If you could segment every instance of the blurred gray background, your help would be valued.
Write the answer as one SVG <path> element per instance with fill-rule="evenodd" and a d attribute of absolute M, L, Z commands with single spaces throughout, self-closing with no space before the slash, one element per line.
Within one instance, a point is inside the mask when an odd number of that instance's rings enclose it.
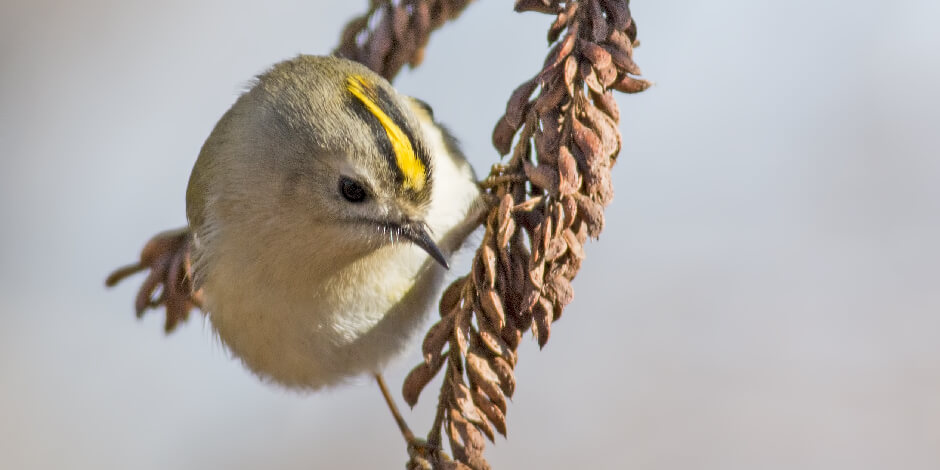
<path fill-rule="evenodd" d="M 588 259 L 575 283 L 576 297 L 541 353 L 529 337 L 521 351 L 517 392 L 509 411 L 509 438 L 487 448 L 494 468 L 781 469 L 940 469 L 940 83 L 939 7 L 928 1 L 753 1 L 671 2 L 633 1 L 642 44 L 635 57 L 656 86 L 642 95 L 620 96 L 624 148 L 614 173 L 616 194 L 602 239 L 588 246 Z M 303 396 L 261 383 L 227 354 L 198 315 L 169 338 L 163 335 L 161 314 L 135 320 L 131 305 L 140 276 L 108 292 L 102 282 L 109 269 L 133 260 L 152 233 L 184 224 L 184 191 L 191 165 L 210 129 L 253 75 L 294 54 L 330 52 L 345 21 L 365 8 L 366 1 L 164 2 L 5 0 L 0 12 L 0 469 L 403 468 L 405 449 L 374 385 L 368 380 L 323 393 Z M 433 36 L 424 65 L 399 77 L 398 87 L 428 101 L 461 138 L 478 173 L 498 159 L 488 135 L 512 88 L 538 70 L 545 53 L 546 15 L 513 13 L 510 1 L 478 1 L 457 21 Z M 437 386 L 431 384 L 408 419 L 422 433 L 429 426 Z M 417 345 L 387 373 L 395 389 L 418 358 Z"/>

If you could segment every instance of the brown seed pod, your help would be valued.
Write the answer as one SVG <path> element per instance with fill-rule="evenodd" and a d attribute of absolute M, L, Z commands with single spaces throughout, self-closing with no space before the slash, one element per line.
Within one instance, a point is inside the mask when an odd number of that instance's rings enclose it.
<path fill-rule="evenodd" d="M 511 147 L 515 132 L 515 129 L 504 116 L 497 123 L 493 130 L 492 139 L 493 146 L 496 148 L 500 155 L 505 156 L 511 151 Z"/>
<path fill-rule="evenodd" d="M 482 309 L 483 317 L 497 330 L 503 329 L 505 322 L 505 313 L 501 299 L 494 290 L 490 289 L 480 292 L 480 302 Z"/>
<path fill-rule="evenodd" d="M 450 338 L 453 331 L 455 319 L 456 315 L 453 314 L 445 316 L 431 327 L 427 333 L 422 343 L 422 351 L 425 363 L 430 365 L 438 360 L 442 353 L 442 350 Z"/>
<path fill-rule="evenodd" d="M 485 241 L 481 247 L 479 253 L 479 257 L 481 260 L 484 267 L 485 279 L 487 284 L 490 288 L 494 288 L 496 284 L 496 269 L 497 257 L 493 247 Z"/>
<path fill-rule="evenodd" d="M 612 88 L 625 93 L 639 93 L 649 88 L 653 84 L 646 80 L 633 78 L 625 75 L 620 79 L 611 85 Z"/>
<path fill-rule="evenodd" d="M 500 333 L 500 336 L 512 350 L 516 350 L 521 340 L 521 333 L 519 329 L 511 327 L 507 325 Z"/>
<path fill-rule="evenodd" d="M 599 80 L 593 66 L 586 62 L 581 62 L 579 66 L 579 77 L 591 91 L 601 93 L 605 88 Z"/>
<path fill-rule="evenodd" d="M 634 44 L 634 47 L 637 47 L 638 42 L 636 41 L 637 33 L 637 27 L 635 22 L 631 18 L 628 22 L 627 28 L 623 31 L 627 34 L 627 36 L 630 40 L 630 42 Z"/>
<path fill-rule="evenodd" d="M 501 224 L 498 230 L 496 242 L 499 249 L 504 249 L 508 245 L 511 238 L 515 233 L 516 229 L 516 225 L 515 220 L 511 217 L 507 217 Z"/>
<path fill-rule="evenodd" d="M 540 347 L 544 347 L 548 340 L 550 335 L 551 323 L 553 319 L 553 308 L 550 302 L 542 296 L 533 308 L 533 332 Z"/>
<path fill-rule="evenodd" d="M 579 259 L 585 259 L 585 254 L 583 250 L 583 242 L 578 240 L 576 234 L 570 229 L 566 229 L 562 234 L 565 240 L 569 250 L 569 253 Z M 574 199 L 568 199 L 572 201 Z"/>
<path fill-rule="evenodd" d="M 563 258 L 563 264 L 566 272 L 573 278 L 580 269 L 583 259 L 569 254 Z"/>
<path fill-rule="evenodd" d="M 600 42 L 607 38 L 608 32 L 608 26 L 607 21 L 597 1 L 598 0 L 587 0 L 588 8 L 590 16 L 591 30 L 591 37 L 596 42 Z"/>
<path fill-rule="evenodd" d="M 548 285 L 549 289 L 552 293 L 555 300 L 561 306 L 565 306 L 571 303 L 574 297 L 574 292 L 572 288 L 570 280 L 563 275 L 552 276 L 551 281 Z"/>
<path fill-rule="evenodd" d="M 505 415 L 500 409 L 487 398 L 480 388 L 474 388 L 471 393 L 472 398 L 478 409 L 491 422 L 498 432 L 505 437 L 507 432 L 506 428 Z"/>
<path fill-rule="evenodd" d="M 457 383 L 453 391 L 452 400 L 454 405 L 461 413 L 461 415 L 469 421 L 476 424 L 482 423 L 484 420 L 483 416 L 478 413 L 476 405 L 473 402 L 470 391 L 463 383 Z"/>
<path fill-rule="evenodd" d="M 418 400 L 420 393 L 425 387 L 437 374 L 444 362 L 444 355 L 438 355 L 434 361 L 430 363 L 421 363 L 411 370 L 411 372 L 405 378 L 402 389 L 402 394 L 406 402 L 410 407 L 414 407 Z"/>
<path fill-rule="evenodd" d="M 567 26 L 569 21 L 576 11 L 580 3 L 576 2 L 569 2 L 565 10 L 558 14 L 549 29 L 547 35 L 548 43 L 551 44 L 557 40 L 560 34 Z"/>
<path fill-rule="evenodd" d="M 550 215 L 552 219 L 552 227 L 551 238 L 556 239 L 561 237 L 561 233 L 565 227 L 564 222 L 565 215 L 564 212 L 564 208 L 560 201 L 555 199 L 551 202 L 550 211 Z"/>
<path fill-rule="evenodd" d="M 618 31 L 622 31 L 627 28 L 631 20 L 628 4 L 625 2 L 614 0 L 600 0 L 613 29 Z"/>
<path fill-rule="evenodd" d="M 439 304 L 439 312 L 442 317 L 454 312 L 453 311 L 460 301 L 465 282 L 468 276 L 464 275 L 452 282 L 443 292 Z"/>
<path fill-rule="evenodd" d="M 598 163 L 594 159 L 602 156 L 602 150 L 600 140 L 594 130 L 584 125 L 577 119 L 572 119 L 572 135 L 575 143 L 578 147 L 585 158 L 588 166 L 592 166 Z M 606 160 L 606 155 L 603 156 Z"/>
<path fill-rule="evenodd" d="M 544 163 L 553 165 L 557 163 L 558 139 L 552 139 L 549 134 L 550 133 L 540 131 L 536 133 L 534 140 L 539 163 Z"/>
<path fill-rule="evenodd" d="M 581 54 L 590 61 L 593 67 L 600 68 L 608 67 L 613 62 L 610 53 L 603 47 L 593 42 L 581 39 L 578 42 L 579 49 Z"/>
<path fill-rule="evenodd" d="M 546 214 L 546 216 L 543 220 L 541 226 L 542 233 L 539 239 L 541 244 L 540 249 L 543 254 L 547 252 L 552 236 L 554 224 L 554 221 L 550 214 Z M 543 263 L 544 261 L 544 255 L 543 257 Z"/>
<path fill-rule="evenodd" d="M 540 115 L 547 112 L 552 109 L 560 108 L 563 102 L 566 102 L 568 98 L 567 91 L 568 89 L 564 82 L 564 78 L 558 74 L 550 74 L 542 84 L 543 89 L 542 93 L 538 96 L 533 104 L 533 109 Z"/>
<path fill-rule="evenodd" d="M 484 328 L 479 331 L 480 341 L 488 350 L 499 358 L 505 361 L 509 364 L 515 364 L 516 358 L 516 354 L 502 338 L 488 329 Z"/>
<path fill-rule="evenodd" d="M 512 210 L 514 204 L 512 196 L 508 194 L 505 194 L 501 196 L 499 204 L 497 210 L 497 219 L 501 226 L 507 222 L 511 218 Z"/>
<path fill-rule="evenodd" d="M 469 335 L 471 327 L 471 318 L 470 311 L 466 306 L 457 310 L 454 321 L 454 332 L 452 344 L 456 342 L 461 355 L 465 355 L 469 347 Z"/>
<path fill-rule="evenodd" d="M 560 8 L 556 2 L 545 0 L 516 0 L 514 8 L 515 12 L 522 12 L 531 11 L 545 13 L 555 14 L 560 12 Z"/>
<path fill-rule="evenodd" d="M 588 126 L 595 131 L 600 139 L 601 147 L 601 154 L 613 159 L 619 152 L 621 146 L 620 133 L 614 120 L 594 106 L 590 105 L 585 105 L 584 112 Z"/>
<path fill-rule="evenodd" d="M 563 223 L 562 224 L 563 228 L 567 229 L 573 226 L 576 220 L 577 214 L 577 205 L 573 198 L 569 196 L 564 196 L 561 201 L 562 210 L 564 213 Z"/>
<path fill-rule="evenodd" d="M 558 196 L 559 184 L 559 175 L 557 170 L 548 164 L 533 165 L 527 161 L 523 161 L 524 172 L 528 179 L 535 185 L 552 195 Z"/>
<path fill-rule="evenodd" d="M 578 207 L 578 213 L 579 217 L 586 225 L 588 235 L 592 238 L 597 238 L 602 230 L 604 222 L 603 205 L 600 204 L 581 194 L 575 194 L 574 197 Z"/>
<path fill-rule="evenodd" d="M 515 130 L 519 128 L 523 122 L 529 108 L 529 99 L 532 94 L 539 84 L 537 78 L 532 78 L 515 89 L 507 103 L 505 117 L 508 124 Z"/>
<path fill-rule="evenodd" d="M 484 446 L 483 437 L 480 431 L 460 414 L 460 412 L 454 409 L 450 409 L 447 415 L 447 422 L 448 436 L 454 457 L 460 461 L 465 463 L 474 470 L 486 470 L 490 468 L 488 464 L 483 458 L 482 453 Z"/>
<path fill-rule="evenodd" d="M 512 309 L 506 314 L 525 323 L 524 314 L 529 307 L 526 303 L 526 295 L 530 287 L 527 268 L 528 262 L 528 256 L 516 254 L 514 251 L 510 260 L 512 268 L 511 286 L 510 293 L 513 299 Z"/>
<path fill-rule="evenodd" d="M 599 67 L 595 68 L 598 80 L 603 87 L 607 88 L 617 81 L 620 72 L 615 64 L 611 63 L 604 67 Z"/>
<path fill-rule="evenodd" d="M 516 383 L 513 373 L 513 366 L 514 362 L 506 361 L 503 357 L 499 356 L 497 357 L 490 357 L 489 362 L 490 366 L 499 379 L 499 385 L 502 391 L 507 397 L 511 397 L 514 392 Z"/>
<path fill-rule="evenodd" d="M 480 388 L 489 399 L 494 402 L 505 402 L 501 388 L 499 377 L 492 369 L 489 363 L 484 356 L 472 350 L 466 357 L 467 374 L 471 384 L 472 385 Z"/>
<path fill-rule="evenodd" d="M 577 163 L 567 147 L 560 147 L 558 157 L 558 166 L 559 182 L 558 191 L 560 195 L 564 196 L 572 194 L 578 190 L 580 186 L 580 180 L 577 168 Z"/>
<path fill-rule="evenodd" d="M 643 75 L 640 69 L 634 62 L 627 51 L 612 45 L 608 45 L 603 48 L 608 51 L 614 63 L 623 70 L 632 75 Z"/>
<path fill-rule="evenodd" d="M 570 55 L 565 59 L 563 73 L 563 79 L 569 96 L 575 96 L 575 80 L 578 68 L 578 60 L 573 56 Z"/>
<path fill-rule="evenodd" d="M 552 71 L 557 65 L 561 64 L 564 59 L 573 51 L 577 36 L 577 24 L 569 26 L 569 31 L 561 41 L 549 53 L 543 65 L 543 69 L 542 74 Z"/>
<path fill-rule="evenodd" d="M 616 123 L 619 119 L 619 108 L 612 92 L 607 91 L 603 93 L 597 93 L 591 92 L 590 95 L 592 101 L 595 106 L 610 117 Z"/>
<path fill-rule="evenodd" d="M 633 49 L 633 41 L 628 36 L 625 30 L 620 29 L 612 30 L 605 43 L 625 52 L 632 57 Z"/>
<path fill-rule="evenodd" d="M 529 276 L 529 280 L 536 290 L 540 290 L 543 284 L 545 264 L 541 249 L 532 252 L 540 254 L 538 258 L 534 256 L 530 258 L 529 271 L 528 269 Z"/>
<path fill-rule="evenodd" d="M 560 109 L 552 109 L 545 112 L 540 112 L 539 117 L 540 130 L 544 134 L 545 144 L 550 150 L 560 145 L 562 125 L 562 113 Z"/>
<path fill-rule="evenodd" d="M 552 238 L 549 243 L 548 248 L 545 254 L 545 260 L 549 263 L 554 261 L 560 257 L 565 253 L 567 249 L 567 245 L 563 238 Z"/>
<path fill-rule="evenodd" d="M 535 287 L 534 283 L 527 285 L 527 289 L 523 298 L 521 305 L 521 309 L 524 311 L 531 311 L 540 297 L 540 285 Z M 531 320 L 531 317 L 528 318 Z"/>

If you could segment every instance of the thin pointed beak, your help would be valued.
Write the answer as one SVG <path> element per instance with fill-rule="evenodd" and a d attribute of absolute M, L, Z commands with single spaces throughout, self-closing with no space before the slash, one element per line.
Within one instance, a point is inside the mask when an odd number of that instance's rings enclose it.
<path fill-rule="evenodd" d="M 421 224 L 417 224 L 412 223 L 400 226 L 400 233 L 402 237 L 410 241 L 427 252 L 432 258 L 442 265 L 445 269 L 449 269 L 449 264 L 445 256 L 433 240 L 428 233 L 426 228 Z"/>

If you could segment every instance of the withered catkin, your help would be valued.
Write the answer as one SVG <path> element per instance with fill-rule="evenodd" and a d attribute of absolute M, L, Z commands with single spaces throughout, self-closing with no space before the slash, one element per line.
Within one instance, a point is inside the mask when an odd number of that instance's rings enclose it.
<path fill-rule="evenodd" d="M 552 322 L 558 319 L 574 294 L 571 284 L 585 256 L 583 246 L 589 237 L 597 238 L 604 225 L 604 208 L 614 197 L 610 173 L 622 144 L 618 128 L 619 112 L 612 90 L 634 93 L 645 90 L 651 83 L 635 77 L 641 72 L 632 59 L 636 28 L 626 0 L 584 0 L 580 1 L 522 0 L 515 3 L 516 11 L 537 11 L 557 16 L 547 32 L 551 48 L 540 72 L 511 93 L 505 112 L 493 129 L 493 145 L 501 155 L 512 154 L 505 164 L 494 165 L 483 185 L 494 202 L 487 217 L 482 245 L 474 256 L 470 274 L 455 281 L 444 292 L 439 306 L 441 318 L 429 331 L 422 346 L 425 361 L 413 369 L 403 384 L 404 399 L 413 407 L 421 391 L 446 363 L 444 379 L 438 400 L 438 415 L 428 438 L 430 445 L 440 445 L 442 429 L 447 434 L 456 463 L 439 454 L 413 456 L 409 468 L 490 468 L 483 456 L 483 436 L 493 441 L 495 432 L 506 435 L 506 402 L 515 389 L 516 350 L 524 332 L 530 329 L 541 347 L 549 340 Z"/>

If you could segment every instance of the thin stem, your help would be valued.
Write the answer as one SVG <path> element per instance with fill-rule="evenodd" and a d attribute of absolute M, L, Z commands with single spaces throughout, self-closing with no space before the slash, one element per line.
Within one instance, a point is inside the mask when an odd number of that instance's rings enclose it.
<path fill-rule="evenodd" d="M 403 437 L 408 445 L 412 445 L 416 440 L 414 435 L 401 415 L 391 395 L 381 374 L 377 373 L 374 376 L 386 402 L 398 426 Z"/>
<path fill-rule="evenodd" d="M 446 407 L 438 405 L 435 418 L 427 437 L 427 441 L 428 445 L 437 448 L 442 448 L 441 430 L 443 425 L 444 416 Z M 445 380 L 440 393 L 440 396 L 446 396 L 447 394 L 446 388 L 449 383 Z"/>

